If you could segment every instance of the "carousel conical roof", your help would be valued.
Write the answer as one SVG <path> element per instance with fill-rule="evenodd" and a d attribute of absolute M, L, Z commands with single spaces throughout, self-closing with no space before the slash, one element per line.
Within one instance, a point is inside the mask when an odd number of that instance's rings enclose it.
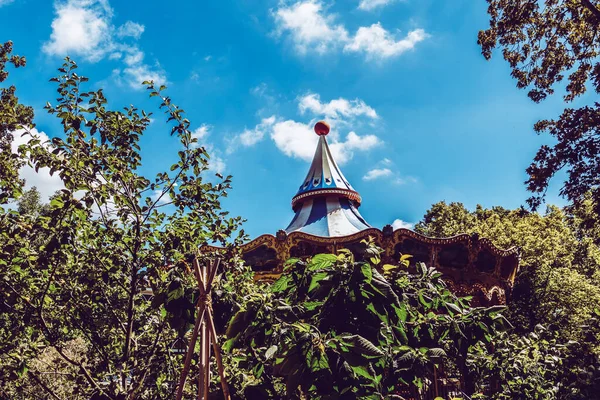
<path fill-rule="evenodd" d="M 320 138 L 308 173 L 292 200 L 292 207 L 296 214 L 289 226 L 284 230 L 288 233 L 299 231 L 318 236 L 327 237 L 346 236 L 371 227 L 358 212 L 361 201 L 360 195 L 349 183 L 337 165 L 332 155 L 325 136 L 329 133 L 329 126 L 324 122 L 318 122 L 315 126 L 315 131 Z"/>

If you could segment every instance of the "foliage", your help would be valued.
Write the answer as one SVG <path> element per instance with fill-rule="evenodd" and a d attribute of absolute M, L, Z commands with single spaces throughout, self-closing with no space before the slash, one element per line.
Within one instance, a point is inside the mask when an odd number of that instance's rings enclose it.
<path fill-rule="evenodd" d="M 8 199 L 13 198 L 21 193 L 23 182 L 19 177 L 18 172 L 19 168 L 23 165 L 24 161 L 17 155 L 12 152 L 12 145 L 14 132 L 25 127 L 33 127 L 33 108 L 20 104 L 18 99 L 15 94 L 16 90 L 15 86 L 0 87 L 0 205 L 6 203 Z M 6 64 L 11 64 L 16 68 L 25 66 L 26 62 L 24 57 L 16 55 L 11 55 L 13 46 L 11 41 L 4 43 L 0 43 L 0 83 L 4 82 L 7 78 L 9 74 L 6 68 Z"/>
<path fill-rule="evenodd" d="M 139 142 L 150 121 L 150 114 L 130 106 L 121 111 L 110 110 L 102 90 L 83 92 L 87 79 L 76 73 L 76 64 L 67 58 L 55 79 L 59 96 L 55 105 L 48 103 L 45 109 L 60 120 L 64 134 L 44 144 L 31 133 L 29 143 L 23 146 L 14 168 L 26 161 L 37 169 L 47 167 L 61 178 L 64 188 L 52 198 L 47 213 L 17 213 L 6 211 L 0 215 L 0 365 L 0 392 L 15 399 L 28 397 L 18 387 L 34 386 L 56 399 L 53 386 L 41 376 L 45 371 L 39 361 L 50 356 L 69 366 L 64 377 L 70 396 L 97 399 L 149 399 L 172 398 L 174 382 L 180 369 L 181 357 L 170 350 L 178 332 L 167 327 L 167 314 L 162 301 L 148 302 L 142 293 L 150 286 L 159 291 L 184 274 L 186 263 L 201 245 L 214 242 L 229 246 L 226 241 L 237 230 L 241 220 L 221 211 L 220 200 L 230 188 L 230 177 L 205 178 L 210 157 L 192 136 L 182 110 L 150 82 L 145 82 L 152 97 L 160 99 L 169 124 L 169 132 L 181 144 L 178 159 L 167 172 L 160 172 L 151 180 L 140 174 L 141 158 Z M 3 176 L 0 188 L 6 199 L 19 194 Z M 2 125 L 9 133 L 20 126 L 2 114 Z M 74 355 L 69 352 L 70 345 L 82 339 L 82 350 Z M 165 205 L 170 205 L 170 213 L 163 212 Z"/>
<path fill-rule="evenodd" d="M 489 59 L 496 46 L 501 47 L 503 56 L 510 66 L 518 88 L 529 88 L 529 98 L 538 103 L 553 93 L 557 84 L 566 89 L 564 100 L 568 103 L 585 93 L 588 87 L 592 87 L 596 93 L 600 93 L 600 42 L 597 31 L 600 21 L 600 8 L 596 0 L 568 0 L 538 1 L 534 0 L 489 0 L 490 27 L 478 34 L 484 57 Z M 535 126 L 535 132 L 546 132 L 553 136 L 555 144 L 542 146 L 527 171 L 529 178 L 527 182 L 528 188 L 534 195 L 527 201 L 534 209 L 542 203 L 550 180 L 559 170 L 566 169 L 568 174 L 560 193 L 578 205 L 588 192 L 592 191 L 596 212 L 600 214 L 599 189 L 599 152 L 600 102 L 592 105 L 576 108 L 567 108 L 558 119 L 539 121 Z M 566 85 L 562 82 L 567 74 Z"/>
<path fill-rule="evenodd" d="M 251 294 L 237 305 L 237 310 L 227 325 L 225 349 L 241 368 L 252 372 L 251 384 L 236 388 L 244 391 L 247 398 L 308 398 L 315 399 L 348 398 L 380 399 L 384 396 L 394 396 L 411 387 L 425 394 L 433 377 L 434 366 L 456 368 L 467 374 L 466 361 L 468 352 L 476 343 L 489 342 L 494 331 L 505 327 L 505 321 L 498 308 L 471 308 L 468 298 L 458 298 L 448 290 L 439 272 L 420 263 L 410 273 L 405 264 L 377 266 L 379 250 L 371 245 L 367 253 L 367 261 L 356 262 L 351 252 L 342 249 L 339 255 L 319 254 L 306 261 L 292 259 L 287 262 L 283 273 L 266 294 Z"/>
<path fill-rule="evenodd" d="M 32 188 L 23 192 L 23 193 L 17 202 L 17 211 L 19 214 L 32 216 L 37 217 L 42 215 L 46 216 L 50 214 L 50 208 L 49 204 L 42 203 L 41 197 L 40 193 L 34 185 Z M 57 195 L 61 195 L 58 192 Z"/>
<path fill-rule="evenodd" d="M 582 332 L 581 327 L 593 314 L 594 308 L 600 300 L 600 291 L 598 277 L 600 261 L 600 250 L 591 237 L 577 223 L 570 212 L 550 206 L 545 214 L 530 213 L 522 209 L 510 210 L 497 207 L 488 210 L 479 206 L 471 213 L 460 203 L 450 203 L 441 202 L 433 205 L 415 228 L 417 232 L 431 236 L 450 236 L 461 233 L 474 234 L 490 239 L 499 248 L 518 247 L 520 252 L 520 269 L 509 310 L 510 319 L 522 332 L 531 331 L 538 324 L 559 323 L 565 340 L 580 340 Z"/>
<path fill-rule="evenodd" d="M 482 389 L 490 382 L 495 386 L 492 391 L 491 399 L 545 399 L 549 400 L 559 398 L 560 388 L 560 375 L 562 371 L 563 362 L 568 352 L 567 346 L 560 343 L 555 334 L 549 333 L 543 326 L 538 325 L 533 332 L 523 336 L 506 333 L 500 333 L 494 342 L 493 351 L 483 346 L 476 346 L 469 360 L 469 365 L 477 369 L 480 385 Z"/>
<path fill-rule="evenodd" d="M 547 327 L 543 336 L 551 345 L 542 343 L 544 351 L 563 354 L 565 358 L 554 376 L 549 373 L 537 378 L 548 380 L 548 384 L 559 385 L 562 391 L 559 398 L 592 398 L 584 393 L 597 393 L 600 376 L 597 359 L 600 354 L 600 326 L 597 321 L 597 308 L 600 301 L 600 262 L 596 221 L 591 202 L 584 202 L 582 207 L 570 206 L 563 210 L 550 206 L 545 214 L 530 213 L 522 209 L 509 210 L 498 207 L 486 210 L 480 206 L 471 213 L 462 204 L 441 202 L 432 206 L 423 219 L 415 228 L 420 233 L 432 236 L 449 236 L 460 233 L 474 234 L 491 239 L 497 246 L 506 248 L 517 245 L 520 251 L 520 271 L 506 315 L 517 328 L 515 333 L 503 338 L 496 344 L 496 348 L 508 348 L 509 342 L 516 342 L 520 334 L 527 336 L 542 328 L 536 327 L 541 324 Z M 494 363 L 496 371 L 506 370 L 505 366 Z M 563 348 L 568 342 L 577 340 L 578 344 Z M 535 368 L 545 368 L 543 363 L 534 363 Z M 534 380 L 527 380 L 523 385 L 535 384 Z M 520 369 L 526 364 L 521 359 Z"/>

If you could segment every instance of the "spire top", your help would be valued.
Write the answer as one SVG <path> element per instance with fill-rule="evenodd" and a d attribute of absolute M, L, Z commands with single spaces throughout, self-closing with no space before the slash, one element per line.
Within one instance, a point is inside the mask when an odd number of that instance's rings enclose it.
<path fill-rule="evenodd" d="M 292 208 L 296 215 L 286 230 L 286 232 L 300 231 L 318 236 L 345 236 L 366 229 L 370 227 L 358 212 L 361 201 L 360 195 L 350 184 L 344 176 L 334 160 L 326 138 L 331 126 L 324 121 L 320 121 L 315 124 L 314 129 L 319 138 L 315 154 L 307 175 L 292 200 Z"/>
<path fill-rule="evenodd" d="M 315 124 L 314 129 L 315 133 L 319 136 L 323 136 L 327 135 L 330 131 L 330 126 L 327 122 L 323 121 L 320 121 Z"/>

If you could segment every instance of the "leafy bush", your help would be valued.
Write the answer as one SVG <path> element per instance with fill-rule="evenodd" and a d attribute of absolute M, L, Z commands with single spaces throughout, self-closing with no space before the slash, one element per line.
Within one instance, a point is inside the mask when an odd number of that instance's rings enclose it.
<path fill-rule="evenodd" d="M 448 290 L 439 272 L 421 263 L 409 267 L 406 255 L 399 265 L 379 265 L 379 250 L 371 245 L 367 252 L 368 261 L 355 261 L 351 252 L 344 250 L 337 254 L 318 254 L 307 260 L 289 259 L 282 275 L 265 294 L 250 293 L 236 304 L 237 310 L 227 325 L 224 349 L 239 368 L 251 372 L 245 381 L 236 387 L 238 396 L 249 398 L 277 398 L 282 397 L 319 399 L 334 398 L 352 398 L 379 399 L 383 396 L 394 396 L 411 389 L 424 393 L 430 391 L 435 369 L 449 368 L 464 374 L 470 374 L 466 364 L 468 351 L 478 343 L 489 343 L 495 331 L 504 329 L 508 324 L 500 312 L 502 307 L 474 308 L 469 305 L 469 298 L 458 298 Z"/>

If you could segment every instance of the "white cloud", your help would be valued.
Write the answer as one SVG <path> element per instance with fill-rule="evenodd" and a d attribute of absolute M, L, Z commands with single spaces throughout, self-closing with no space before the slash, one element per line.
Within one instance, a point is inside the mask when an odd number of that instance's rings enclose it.
<path fill-rule="evenodd" d="M 412 223 L 406 222 L 400 219 L 397 219 L 392 222 L 392 226 L 394 230 L 401 229 L 401 228 L 406 229 L 412 230 L 414 227 L 414 223 Z"/>
<path fill-rule="evenodd" d="M 271 135 L 271 137 L 278 149 L 288 156 L 302 159 L 308 161 L 312 160 L 319 137 L 313 131 L 312 124 L 305 124 L 290 120 L 275 123 Z M 382 143 L 376 136 L 372 135 L 359 136 L 354 132 L 350 132 L 347 136 L 345 141 L 337 141 L 333 140 L 329 145 L 333 156 L 337 163 L 344 164 L 350 160 L 353 156 L 355 151 L 367 151 Z"/>
<path fill-rule="evenodd" d="M 225 159 L 220 156 L 220 151 L 216 149 L 213 143 L 209 142 L 207 139 L 213 129 L 213 126 L 208 124 L 202 124 L 201 126 L 192 131 L 191 136 L 199 141 L 203 141 L 202 146 L 204 146 L 209 155 L 208 170 L 216 173 L 223 174 L 226 168 L 226 163 Z M 199 143 L 195 145 L 201 145 Z"/>
<path fill-rule="evenodd" d="M 374 109 L 366 104 L 363 100 L 357 99 L 353 100 L 349 100 L 342 98 L 332 100 L 327 103 L 321 103 L 319 94 L 309 93 L 299 98 L 298 108 L 303 115 L 308 110 L 315 114 L 323 115 L 328 118 L 337 119 L 343 117 L 348 118 L 352 118 L 360 116 L 366 116 L 373 119 L 377 119 L 378 115 Z"/>
<path fill-rule="evenodd" d="M 245 129 L 243 133 L 238 136 L 237 138 L 243 146 L 247 147 L 252 146 L 262 140 L 267 132 L 267 130 L 271 128 L 275 122 L 276 118 L 275 116 L 270 116 L 272 117 L 265 118 L 257 125 L 252 129 Z"/>
<path fill-rule="evenodd" d="M 0 0 L 0 7 L 11 4 L 14 0 Z"/>
<path fill-rule="evenodd" d="M 112 10 L 106 1 L 84 0 L 70 0 L 66 2 L 55 2 L 56 18 L 51 22 L 52 30 L 50 41 L 44 44 L 43 49 L 46 53 L 53 55 L 80 55 L 91 61 L 97 61 L 104 57 L 111 47 L 111 31 L 110 20 L 112 16 Z"/>
<path fill-rule="evenodd" d="M 390 4 L 396 1 L 397 0 L 361 0 L 359 4 L 358 8 L 362 10 L 369 11 L 379 7 L 382 7 Z"/>
<path fill-rule="evenodd" d="M 289 31 L 298 51 L 303 54 L 309 50 L 313 50 L 319 53 L 324 53 L 334 47 L 347 40 L 348 34 L 345 28 L 341 25 L 335 23 L 335 16 L 322 14 L 323 6 L 321 2 L 317 0 L 310 0 L 306 1 L 300 1 L 288 7 L 283 6 L 275 11 L 274 15 L 278 28 L 279 35 L 284 31 Z"/>
<path fill-rule="evenodd" d="M 305 160 L 310 161 L 313 157 L 318 140 L 318 136 L 314 133 L 311 125 L 298 122 L 292 120 L 280 121 L 274 125 L 271 133 L 271 137 L 278 149 L 288 156 Z"/>
<path fill-rule="evenodd" d="M 369 171 L 364 175 L 362 179 L 366 181 L 368 181 L 378 179 L 384 177 L 388 177 L 392 175 L 394 173 L 388 168 L 376 168 Z"/>
<path fill-rule="evenodd" d="M 200 141 L 208 136 L 209 132 L 212 128 L 212 126 L 206 124 L 202 124 L 202 125 L 193 131 L 192 130 L 192 135 L 191 133 L 192 138 L 197 139 L 200 143 Z"/>
<path fill-rule="evenodd" d="M 360 27 L 352 40 L 344 48 L 345 51 L 358 52 L 364 52 L 369 59 L 378 58 L 387 58 L 400 55 L 405 52 L 414 48 L 416 44 L 427 38 L 428 36 L 423 29 L 417 29 L 409 32 L 406 37 L 400 40 L 396 41 L 394 37 L 377 22 L 369 27 Z"/>
<path fill-rule="evenodd" d="M 153 201 L 157 202 L 158 200 L 157 205 L 163 205 L 168 203 L 172 200 L 171 199 L 168 193 L 163 194 L 163 190 L 154 190 L 154 191 L 151 197 Z"/>
<path fill-rule="evenodd" d="M 399 172 L 395 171 L 391 168 L 394 164 L 394 162 L 388 158 L 384 158 L 378 162 L 377 165 L 370 169 L 363 177 L 363 181 L 370 181 L 378 179 L 384 179 L 388 182 L 395 185 L 402 185 L 410 183 L 414 183 L 418 182 L 417 178 L 410 176 L 402 176 Z"/>
<path fill-rule="evenodd" d="M 416 44 L 422 41 L 429 36 L 423 29 L 417 29 L 409 32 L 405 38 L 398 40 L 378 22 L 368 27 L 364 26 L 359 27 L 355 35 L 350 35 L 344 25 L 336 22 L 335 15 L 326 14 L 321 0 L 302 0 L 288 6 L 283 3 L 273 14 L 277 25 L 276 34 L 281 35 L 286 31 L 290 36 L 300 54 L 305 54 L 309 51 L 314 51 L 320 54 L 333 51 L 341 47 L 347 52 L 365 53 L 367 59 L 380 59 L 394 57 L 414 48 Z M 359 5 L 359 9 L 364 2 L 364 7 L 383 5 L 390 2 L 390 0 L 363 0 Z"/>
<path fill-rule="evenodd" d="M 20 178 L 25 179 L 25 188 L 29 189 L 35 185 L 40 193 L 42 201 L 45 201 L 58 190 L 65 188 L 58 174 L 50 175 L 48 167 L 40 168 L 37 173 L 34 168 L 26 165 L 19 170 Z M 27 131 L 23 130 L 14 131 L 13 133 L 12 151 L 16 153 L 19 146 L 28 142 L 31 138 L 28 134 L 22 135 Z M 48 136 L 43 132 L 39 132 L 35 128 L 30 131 L 34 137 L 38 137 L 42 144 L 43 144 L 49 140 Z"/>
<path fill-rule="evenodd" d="M 139 39 L 145 30 L 145 26 L 132 21 L 128 21 L 117 29 L 117 36 L 122 38 L 125 37 L 132 37 L 135 39 Z"/>
<path fill-rule="evenodd" d="M 213 153 L 210 157 L 208 170 L 213 172 L 221 174 L 223 174 L 226 168 L 226 164 L 224 159 L 220 157 L 215 154 L 214 150 L 211 152 Z"/>
<path fill-rule="evenodd" d="M 353 131 L 348 133 L 345 141 L 335 142 L 330 145 L 331 152 L 337 163 L 344 164 L 352 158 L 354 154 L 354 151 L 367 151 L 382 144 L 381 140 L 376 135 L 369 135 L 359 136 Z"/>
<path fill-rule="evenodd" d="M 141 90 L 143 87 L 142 82 L 147 81 L 154 81 L 155 84 L 159 86 L 166 83 L 166 78 L 163 72 L 159 70 L 153 69 L 145 64 L 138 64 L 124 69 L 123 72 L 127 82 L 132 89 Z"/>
<path fill-rule="evenodd" d="M 402 185 L 412 183 L 417 183 L 418 181 L 418 179 L 414 177 L 410 176 L 406 176 L 404 177 L 396 175 L 395 179 L 391 182 L 394 184 L 398 185 Z"/>
<path fill-rule="evenodd" d="M 51 24 L 52 32 L 49 39 L 43 46 L 43 51 L 47 54 L 55 56 L 80 56 L 91 62 L 97 62 L 106 57 L 111 60 L 123 60 L 125 65 L 123 69 L 117 68 L 113 69 L 113 77 L 117 82 L 122 84 L 124 79 L 132 89 L 142 89 L 141 81 L 152 80 L 158 85 L 164 84 L 166 80 L 165 72 L 157 65 L 152 66 L 144 62 L 144 54 L 137 45 L 122 41 L 129 38 L 135 40 L 140 38 L 144 30 L 144 25 L 129 21 L 119 27 L 115 27 L 112 23 L 113 12 L 108 0 L 71 0 L 63 1 L 55 0 L 55 17 Z"/>

